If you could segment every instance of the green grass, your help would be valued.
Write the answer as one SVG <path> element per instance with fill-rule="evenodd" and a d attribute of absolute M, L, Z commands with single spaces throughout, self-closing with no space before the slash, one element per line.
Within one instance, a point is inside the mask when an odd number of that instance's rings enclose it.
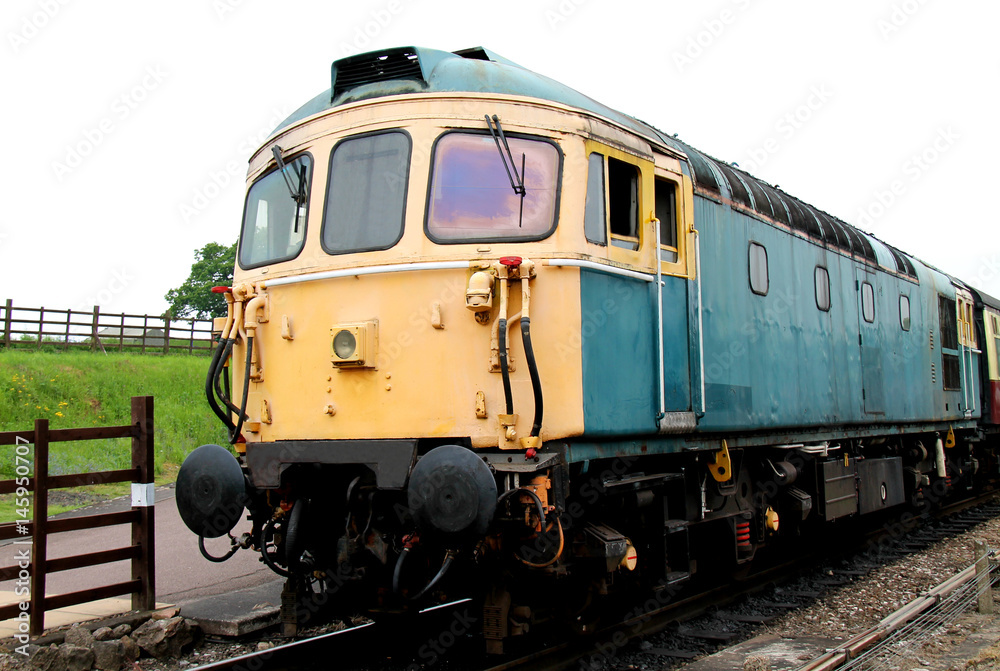
<path fill-rule="evenodd" d="M 185 355 L 148 356 L 113 353 L 105 354 L 79 351 L 55 352 L 0 349 L 0 431 L 32 430 L 36 418 L 48 418 L 50 428 L 66 428 L 131 424 L 130 401 L 131 396 L 154 395 L 154 446 L 156 479 L 158 483 L 172 482 L 184 456 L 203 443 L 227 444 L 227 435 L 208 406 L 203 391 L 209 358 Z M 49 474 L 65 474 L 130 468 L 131 464 L 130 439 L 108 439 L 50 444 Z M 60 505 L 71 507 L 127 492 L 130 485 L 125 484 L 67 490 L 53 501 L 53 511 Z M 0 446 L 0 481 L 15 477 L 14 446 Z M 14 519 L 11 497 L 0 497 L 0 522 Z"/>

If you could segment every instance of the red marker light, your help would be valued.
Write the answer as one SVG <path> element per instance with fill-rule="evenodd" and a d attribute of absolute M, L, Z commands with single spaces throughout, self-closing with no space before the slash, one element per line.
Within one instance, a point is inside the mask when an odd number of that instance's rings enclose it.
<path fill-rule="evenodd" d="M 527 461 L 528 460 L 535 458 L 537 452 L 535 448 L 528 448 L 525 453 L 525 457 Z"/>
<path fill-rule="evenodd" d="M 503 265 L 509 267 L 516 267 L 522 264 L 522 258 L 517 256 L 508 256 L 506 257 L 501 257 L 499 261 Z"/>
<path fill-rule="evenodd" d="M 225 286 L 213 286 L 211 292 L 215 294 L 220 294 L 229 293 L 232 291 L 231 287 Z"/>

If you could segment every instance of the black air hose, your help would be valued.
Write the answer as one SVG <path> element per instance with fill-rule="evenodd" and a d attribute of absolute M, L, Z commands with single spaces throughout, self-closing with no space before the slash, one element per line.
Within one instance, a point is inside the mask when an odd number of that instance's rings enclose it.
<path fill-rule="evenodd" d="M 248 398 L 252 359 L 253 343 L 254 339 L 252 336 L 247 338 L 247 346 L 245 372 L 242 398 L 241 405 L 237 410 L 238 414 L 238 421 L 230 437 L 232 443 L 236 443 L 240 436 L 244 421 L 246 417 L 245 412 Z"/>
<path fill-rule="evenodd" d="M 217 403 L 214 388 L 214 382 L 216 378 L 216 371 L 222 356 L 225 346 L 226 341 L 221 338 L 213 353 L 206 378 L 205 387 L 205 392 L 208 403 L 213 411 L 230 431 L 234 428 L 229 417 Z"/>
<path fill-rule="evenodd" d="M 545 515 L 545 511 L 540 499 L 536 493 L 528 488 L 522 487 L 520 488 L 512 489 L 505 492 L 498 497 L 497 502 L 498 507 L 509 497 L 516 493 L 522 493 L 527 495 L 532 499 L 536 506 L 539 515 L 540 523 L 544 525 Z"/>
<path fill-rule="evenodd" d="M 393 593 L 399 593 L 400 577 L 402 572 L 402 568 L 406 557 L 410 551 L 410 547 L 404 547 L 398 558 L 394 569 L 392 581 L 392 589 Z"/>
<path fill-rule="evenodd" d="M 506 408 L 506 414 L 513 415 L 513 405 L 507 353 L 507 318 L 502 318 L 498 321 L 499 353 L 499 358 Z"/>
<path fill-rule="evenodd" d="M 229 360 L 233 347 L 235 343 L 235 339 L 228 339 L 225 350 L 217 367 L 215 379 L 214 383 L 216 392 L 220 400 L 234 413 L 239 413 L 239 408 L 232 402 L 231 396 L 227 390 L 224 394 L 221 385 L 221 381 L 224 375 L 225 369 L 225 363 Z M 226 386 L 228 387 L 228 378 Z"/>
<path fill-rule="evenodd" d="M 300 531 L 306 506 L 306 499 L 297 499 L 294 503 L 290 513 L 286 525 L 284 541 L 284 548 L 286 563 L 290 570 L 294 569 L 298 566 L 300 553 L 298 550 L 298 541 L 301 534 Z"/>
<path fill-rule="evenodd" d="M 278 566 L 270 554 L 267 547 L 269 536 L 272 540 L 274 535 L 275 518 L 270 518 L 264 525 L 261 531 L 260 544 L 259 543 L 261 556 L 265 564 L 275 573 L 283 577 L 291 577 L 291 572 Z"/>
<path fill-rule="evenodd" d="M 435 587 L 445 575 L 453 562 L 454 556 L 451 550 L 447 551 L 446 552 L 444 560 L 440 568 L 437 573 L 427 585 L 419 592 L 410 598 L 412 600 L 418 600 Z"/>
<path fill-rule="evenodd" d="M 521 331 L 525 356 L 529 371 L 534 399 L 535 410 L 533 424 L 530 436 L 538 437 L 542 423 L 543 413 L 543 400 L 540 379 L 535 358 L 533 352 L 530 333 L 530 318 L 524 316 L 521 320 Z"/>
<path fill-rule="evenodd" d="M 210 554 L 207 550 L 204 543 L 205 537 L 199 534 L 199 549 L 203 557 L 208 560 L 215 563 L 221 563 L 226 561 L 232 557 L 240 548 L 240 546 L 236 540 L 230 535 L 231 546 L 226 554 L 217 557 Z"/>

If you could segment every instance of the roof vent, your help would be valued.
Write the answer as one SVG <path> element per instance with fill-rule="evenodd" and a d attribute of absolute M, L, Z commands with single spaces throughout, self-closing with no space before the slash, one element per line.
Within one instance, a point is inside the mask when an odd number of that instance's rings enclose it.
<path fill-rule="evenodd" d="M 332 86 L 334 98 L 348 90 L 361 85 L 393 80 L 415 80 L 425 83 L 416 50 L 412 46 L 383 51 L 371 52 L 335 61 L 333 65 L 333 79 Z"/>
<path fill-rule="evenodd" d="M 468 59 L 489 61 L 493 60 L 487 50 L 482 47 L 474 47 L 472 48 L 464 49 L 453 52 L 454 54 L 462 57 Z"/>

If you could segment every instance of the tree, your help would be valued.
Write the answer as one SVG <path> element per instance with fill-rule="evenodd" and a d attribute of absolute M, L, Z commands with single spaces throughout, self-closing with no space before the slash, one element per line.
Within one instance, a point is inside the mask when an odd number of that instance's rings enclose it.
<path fill-rule="evenodd" d="M 210 289 L 215 286 L 230 286 L 232 283 L 237 243 L 228 247 L 212 242 L 194 252 L 195 259 L 189 278 L 179 287 L 168 291 L 165 298 L 170 305 L 170 312 L 173 317 L 192 317 L 201 319 L 226 315 L 226 303 L 222 294 L 213 294 Z"/>

